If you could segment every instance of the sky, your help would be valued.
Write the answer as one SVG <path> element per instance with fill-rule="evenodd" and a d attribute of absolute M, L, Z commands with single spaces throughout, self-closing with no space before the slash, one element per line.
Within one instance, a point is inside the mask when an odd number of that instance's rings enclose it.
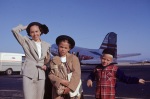
<path fill-rule="evenodd" d="M 27 25 L 31 22 L 39 22 L 48 26 L 50 32 L 46 35 L 42 35 L 42 40 L 46 41 L 52 45 L 55 41 L 56 37 L 60 35 L 68 35 L 74 38 L 75 42 L 76 42 L 76 46 L 94 49 L 98 49 L 100 46 L 106 34 L 110 32 L 114 32 L 117 33 L 117 37 L 118 54 L 141 53 L 140 56 L 133 57 L 128 59 L 150 59 L 150 18 L 150 0 L 0 0 L 0 52 L 8 52 L 23 53 L 22 47 L 21 47 L 12 34 L 11 29 L 16 26 L 20 24 Z M 27 36 L 26 31 L 21 32 L 22 36 Z"/>

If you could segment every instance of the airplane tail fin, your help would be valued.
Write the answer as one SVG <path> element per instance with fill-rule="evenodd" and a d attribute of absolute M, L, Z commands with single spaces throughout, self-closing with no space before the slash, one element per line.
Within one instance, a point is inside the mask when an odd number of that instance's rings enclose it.
<path fill-rule="evenodd" d="M 117 34 L 113 32 L 109 32 L 105 37 L 99 49 L 102 51 L 107 48 L 110 48 L 114 50 L 115 51 L 115 55 L 114 58 L 117 58 Z"/>

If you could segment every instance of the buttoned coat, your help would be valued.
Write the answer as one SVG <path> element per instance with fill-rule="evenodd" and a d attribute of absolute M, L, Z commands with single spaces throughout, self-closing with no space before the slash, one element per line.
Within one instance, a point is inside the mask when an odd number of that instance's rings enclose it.
<path fill-rule="evenodd" d="M 78 85 L 81 78 L 81 71 L 80 64 L 78 59 L 75 55 L 68 53 L 66 57 L 66 61 L 72 73 L 72 76 L 68 86 L 69 89 L 70 87 L 71 91 L 75 91 Z M 60 84 L 62 79 L 56 76 L 52 73 L 51 74 L 50 72 L 49 77 L 51 81 L 54 86 L 54 87 L 58 88 Z M 50 66 L 56 65 L 60 65 L 61 64 L 61 60 L 59 56 L 55 56 L 52 60 L 51 59 Z"/>
<path fill-rule="evenodd" d="M 41 40 L 41 58 L 38 57 L 38 51 L 36 46 L 34 40 L 30 39 L 29 37 L 23 36 L 19 33 L 23 30 L 23 26 L 21 25 L 18 26 L 12 29 L 12 31 L 15 37 L 22 47 L 24 51 L 25 55 L 25 60 L 23 64 L 21 72 L 23 73 L 21 74 L 30 78 L 34 78 L 38 77 L 40 79 L 45 79 L 45 74 L 44 70 L 38 68 L 37 70 L 37 66 L 39 66 L 39 67 L 44 65 L 44 64 L 48 63 L 48 62 L 50 58 L 50 51 L 49 53 L 50 48 L 50 44 L 49 44 L 46 42 Z"/>

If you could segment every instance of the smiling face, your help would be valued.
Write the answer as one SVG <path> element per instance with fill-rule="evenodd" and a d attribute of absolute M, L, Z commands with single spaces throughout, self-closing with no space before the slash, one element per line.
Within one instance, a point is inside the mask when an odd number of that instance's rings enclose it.
<path fill-rule="evenodd" d="M 108 66 L 111 62 L 112 64 L 113 58 L 113 56 L 109 54 L 103 54 L 103 56 L 101 58 L 101 62 L 103 66 Z"/>
<path fill-rule="evenodd" d="M 67 55 L 67 54 L 70 50 L 70 45 L 66 39 L 65 41 L 61 41 L 58 45 L 58 49 L 60 57 L 63 57 Z"/>
<path fill-rule="evenodd" d="M 40 38 L 41 32 L 39 28 L 39 26 L 34 25 L 30 27 L 30 35 L 33 40 L 37 42 L 40 42 Z"/>

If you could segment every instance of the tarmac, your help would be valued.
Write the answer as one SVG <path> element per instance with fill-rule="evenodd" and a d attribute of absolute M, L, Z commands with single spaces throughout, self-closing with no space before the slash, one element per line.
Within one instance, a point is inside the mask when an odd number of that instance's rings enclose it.
<path fill-rule="evenodd" d="M 22 83 L 22 76 L 14 74 L 14 75 L 7 76 L 7 75 L 0 74 L 0 99 L 25 99 L 23 98 Z M 130 84 L 132 85 L 122 83 L 118 81 L 117 88 L 117 90 L 116 99 L 150 99 L 150 82 L 146 82 L 144 85 L 140 84 Z M 146 81 L 150 81 L 150 75 L 149 77 L 150 71 L 150 65 L 148 64 L 146 65 L 130 65 L 122 66 L 124 65 L 119 65 L 119 68 L 125 72 L 125 74 L 129 76 L 129 75 L 134 76 L 145 79 Z M 83 87 L 84 99 L 96 99 L 94 98 L 95 90 L 95 83 L 94 86 L 92 88 L 88 88 L 86 85 L 86 79 L 90 72 L 94 66 L 87 66 L 82 67 L 82 85 Z"/>

